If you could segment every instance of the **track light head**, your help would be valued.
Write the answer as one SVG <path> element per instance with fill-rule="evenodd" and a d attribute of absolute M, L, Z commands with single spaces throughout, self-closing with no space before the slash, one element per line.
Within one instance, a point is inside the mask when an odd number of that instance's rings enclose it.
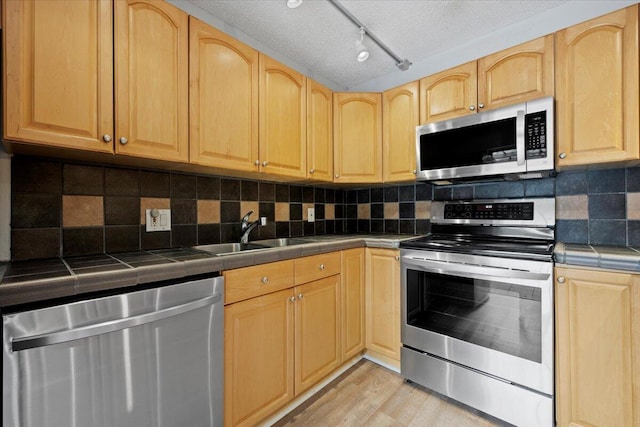
<path fill-rule="evenodd" d="M 288 8 L 292 9 L 296 8 L 300 6 L 303 0 L 287 0 L 287 2 L 286 3 Z"/>
<path fill-rule="evenodd" d="M 358 62 L 363 62 L 367 60 L 369 56 L 369 53 L 368 49 L 364 46 L 363 41 L 365 33 L 364 27 L 360 27 L 359 32 L 360 32 L 360 36 L 358 40 L 356 41 L 357 53 L 357 58 Z"/>

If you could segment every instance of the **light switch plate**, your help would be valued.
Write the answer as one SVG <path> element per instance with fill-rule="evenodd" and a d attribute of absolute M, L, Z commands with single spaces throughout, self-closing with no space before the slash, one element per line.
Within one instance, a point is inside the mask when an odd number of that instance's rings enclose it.
<path fill-rule="evenodd" d="M 315 212 L 314 208 L 308 208 L 308 222 L 315 222 Z"/>
<path fill-rule="evenodd" d="M 163 231 L 171 231 L 171 213 L 170 209 L 146 209 L 146 232 Z"/>

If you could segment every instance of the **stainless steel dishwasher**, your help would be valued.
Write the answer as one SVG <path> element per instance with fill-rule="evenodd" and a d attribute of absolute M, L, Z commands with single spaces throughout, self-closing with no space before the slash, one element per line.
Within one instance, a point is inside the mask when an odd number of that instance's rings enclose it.
<path fill-rule="evenodd" d="M 180 427 L 185 426 L 223 426 L 223 280 L 221 276 L 201 279 L 144 290 L 3 315 L 3 427 L 58 426 L 131 427 L 150 426 Z"/>

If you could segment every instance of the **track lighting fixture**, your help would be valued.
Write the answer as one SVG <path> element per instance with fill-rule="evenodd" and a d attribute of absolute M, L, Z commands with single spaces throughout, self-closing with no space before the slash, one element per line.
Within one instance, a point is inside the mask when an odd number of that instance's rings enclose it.
<path fill-rule="evenodd" d="M 286 2 L 288 8 L 292 9 L 296 8 L 300 6 L 303 0 L 287 0 L 287 4 Z"/>
<path fill-rule="evenodd" d="M 363 43 L 365 32 L 364 28 L 360 27 L 359 31 L 360 35 L 359 40 L 356 41 L 357 53 L 357 58 L 358 62 L 363 62 L 367 60 L 369 56 L 369 52 Z"/>

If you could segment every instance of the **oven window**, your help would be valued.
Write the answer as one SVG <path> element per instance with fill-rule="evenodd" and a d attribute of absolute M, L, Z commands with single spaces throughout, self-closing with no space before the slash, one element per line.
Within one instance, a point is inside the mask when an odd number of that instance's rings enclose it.
<path fill-rule="evenodd" d="M 541 288 L 484 280 L 436 274 L 412 270 L 407 270 L 407 324 L 416 327 L 536 362 L 541 362 Z"/>

